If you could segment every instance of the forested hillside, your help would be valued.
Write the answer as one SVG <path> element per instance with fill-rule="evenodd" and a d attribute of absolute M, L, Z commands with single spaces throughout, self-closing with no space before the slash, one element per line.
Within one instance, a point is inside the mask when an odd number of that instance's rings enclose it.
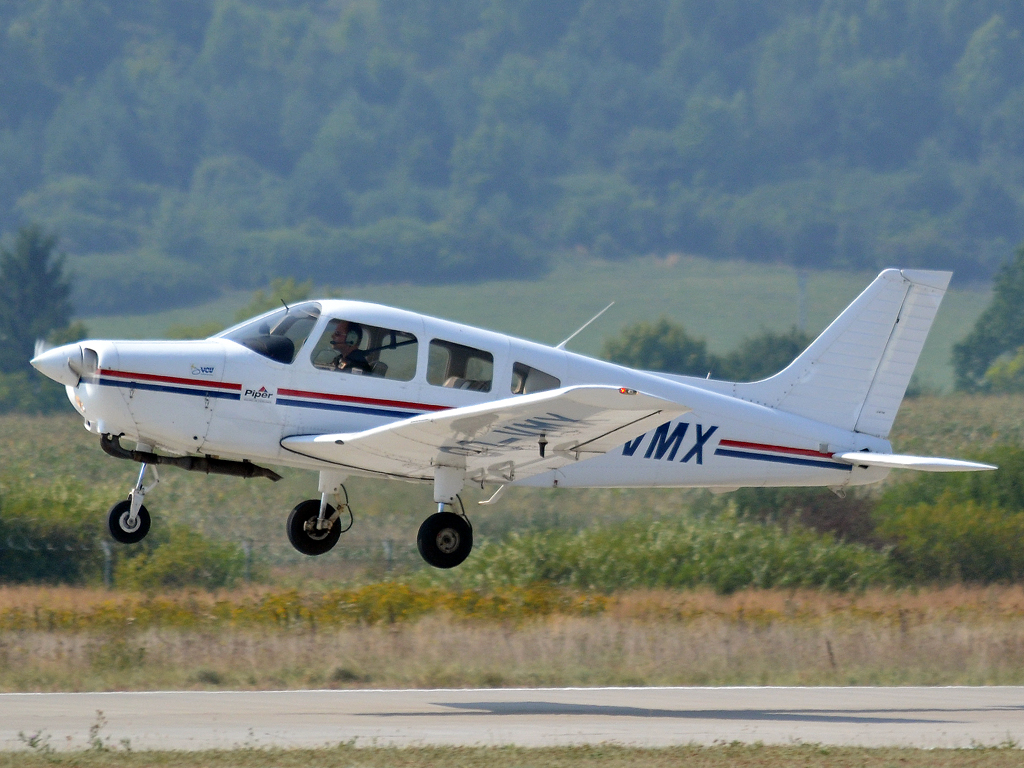
<path fill-rule="evenodd" d="M 0 5 L 0 231 L 35 221 L 58 233 L 75 271 L 74 298 L 79 311 L 149 308 L 193 302 L 226 286 L 252 288 L 280 274 L 338 286 L 376 281 L 428 281 L 539 274 L 558 250 L 579 249 L 607 258 L 680 251 L 723 257 L 862 268 L 894 264 L 957 268 L 962 276 L 988 277 L 1024 235 L 1024 5 L 1016 0 L 210 0 L 10 0 Z"/>

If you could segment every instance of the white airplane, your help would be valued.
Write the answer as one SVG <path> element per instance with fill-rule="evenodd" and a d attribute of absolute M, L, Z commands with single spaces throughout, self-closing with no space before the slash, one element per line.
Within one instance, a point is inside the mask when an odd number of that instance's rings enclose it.
<path fill-rule="evenodd" d="M 442 569 L 459 565 L 472 549 L 472 529 L 459 496 L 466 483 L 497 487 L 492 504 L 507 486 L 572 487 L 707 487 L 720 492 L 746 486 L 825 486 L 837 491 L 879 481 L 893 468 L 944 471 L 995 469 L 990 464 L 893 454 L 887 437 L 951 275 L 947 272 L 887 269 L 800 356 L 777 375 L 755 383 L 736 383 L 627 368 L 552 347 L 399 309 L 349 300 L 306 301 L 269 312 L 200 341 L 83 341 L 42 352 L 30 362 L 42 373 L 67 387 L 67 395 L 108 454 L 143 464 L 134 489 L 109 512 L 109 529 L 115 540 L 134 544 L 147 534 L 151 518 L 142 500 L 158 481 L 155 465 L 166 464 L 201 472 L 280 479 L 258 462 L 319 471 L 319 498 L 300 502 L 287 517 L 290 543 L 307 556 L 328 552 L 353 522 L 344 481 L 353 475 L 432 482 L 437 511 L 423 522 L 416 541 L 426 562 Z M 135 442 L 133 450 L 121 445 L 122 437 Z"/>

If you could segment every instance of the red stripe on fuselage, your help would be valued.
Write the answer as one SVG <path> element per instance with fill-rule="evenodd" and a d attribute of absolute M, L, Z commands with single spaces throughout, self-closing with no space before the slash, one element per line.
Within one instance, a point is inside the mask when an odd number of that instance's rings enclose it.
<path fill-rule="evenodd" d="M 96 375 L 135 380 L 189 385 L 208 389 L 213 388 L 237 391 L 241 391 L 243 385 L 239 384 L 209 381 L 201 377 L 191 378 L 184 378 L 142 373 L 121 371 L 109 369 L 98 369 Z"/>
<path fill-rule="evenodd" d="M 277 389 L 277 396 L 313 398 L 333 401 L 377 406 L 394 407 L 432 411 L 441 411 L 450 409 L 450 406 L 433 405 L 353 396 L 288 389 Z"/>
<path fill-rule="evenodd" d="M 718 445 L 728 447 L 743 448 L 753 450 L 770 451 L 791 454 L 827 458 L 831 459 L 833 454 L 807 449 L 803 449 L 739 441 L 722 439 Z"/>

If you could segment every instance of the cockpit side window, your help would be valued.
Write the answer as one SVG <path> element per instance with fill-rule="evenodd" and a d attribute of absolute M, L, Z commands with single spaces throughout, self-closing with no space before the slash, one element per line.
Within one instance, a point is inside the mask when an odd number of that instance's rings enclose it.
<path fill-rule="evenodd" d="M 561 384 L 559 379 L 551 375 L 522 363 L 516 362 L 513 366 L 511 389 L 512 394 L 530 394 L 559 388 Z"/>
<path fill-rule="evenodd" d="M 442 340 L 435 339 L 430 342 L 428 362 L 427 379 L 428 383 L 438 386 L 484 392 L 490 392 L 493 375 L 493 355 L 489 352 Z"/>
<path fill-rule="evenodd" d="M 267 358 L 286 364 L 292 363 L 320 316 L 320 304 L 309 302 L 278 310 L 235 327 L 219 335 L 236 342 Z"/>
<path fill-rule="evenodd" d="M 415 375 L 418 343 L 416 337 L 411 333 L 373 326 L 341 318 L 331 319 L 311 354 L 311 363 L 319 369 L 403 381 L 412 380 Z"/>

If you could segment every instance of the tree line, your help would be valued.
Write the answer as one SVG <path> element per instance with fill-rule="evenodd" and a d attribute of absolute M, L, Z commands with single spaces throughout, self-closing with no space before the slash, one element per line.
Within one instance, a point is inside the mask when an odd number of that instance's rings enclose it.
<path fill-rule="evenodd" d="M 80 312 L 190 304 L 225 287 L 256 288 L 283 274 L 316 283 L 461 280 L 540 274 L 559 250 L 583 250 L 605 258 L 682 251 L 713 256 L 856 268 L 898 265 L 958 268 L 966 277 L 989 277 L 1024 234 L 1024 6 L 1013 0 L 720 0 L 361 0 L 48 0 L 0 3 L 0 232 L 35 220 L 61 234 L 76 276 L 71 297 Z"/>
<path fill-rule="evenodd" d="M 10 244 L 0 241 L 0 411 L 43 412 L 60 408 L 64 400 L 62 387 L 33 372 L 28 364 L 38 344 L 60 345 L 88 337 L 85 323 L 71 320 L 70 281 L 65 268 L 65 256 L 57 250 L 58 238 L 35 223 L 22 228 Z M 709 352 L 706 340 L 691 335 L 682 325 L 665 318 L 628 325 L 604 341 L 601 357 L 632 368 L 736 381 L 758 381 L 782 370 L 810 344 L 812 337 L 795 327 L 783 332 L 768 330 L 742 340 L 737 348 L 722 356 Z M 1000 269 L 994 282 L 993 298 L 967 336 L 953 347 L 952 359 L 958 391 L 996 393 L 1024 393 L 1024 245 Z M 312 281 L 299 282 L 293 277 L 273 279 L 267 289 L 259 289 L 234 317 L 239 322 L 281 304 L 305 300 L 313 289 Z M 167 330 L 168 338 L 204 338 L 220 330 L 219 323 L 194 326 L 178 325 Z M 912 380 L 908 394 L 918 394 Z"/>
<path fill-rule="evenodd" d="M 682 325 L 663 317 L 656 321 L 645 321 L 626 326 L 616 335 L 605 340 L 601 355 L 606 359 L 634 368 L 736 381 L 754 381 L 779 372 L 802 352 L 813 339 L 795 327 L 786 332 L 765 331 L 743 340 L 737 348 L 723 357 L 708 352 L 706 340 L 691 335 Z M 951 361 L 954 369 L 956 390 L 967 392 L 1001 394 L 1024 392 L 1024 245 L 999 268 L 994 281 L 992 299 L 967 335 L 953 347 Z M 917 393 L 912 380 L 911 394 Z"/>

